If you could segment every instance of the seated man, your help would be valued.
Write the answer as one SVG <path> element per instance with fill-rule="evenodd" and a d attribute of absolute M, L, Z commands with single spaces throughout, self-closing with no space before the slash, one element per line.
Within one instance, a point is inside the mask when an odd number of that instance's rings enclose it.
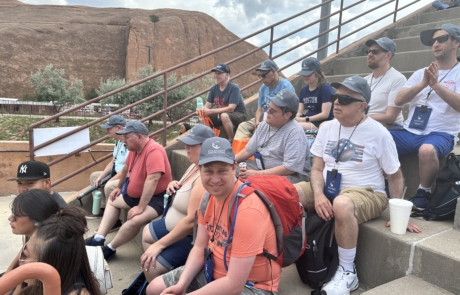
<path fill-rule="evenodd" d="M 460 43 L 460 27 L 449 24 L 444 24 L 439 29 L 425 30 L 420 34 L 422 45 L 431 46 L 436 61 L 431 63 L 429 67 L 416 71 L 409 79 L 397 96 L 395 102 L 398 106 L 409 102 L 409 115 L 402 127 L 397 127 L 390 129 L 400 157 L 412 153 L 418 153 L 419 161 L 419 172 L 420 184 L 415 196 L 412 200 L 415 207 L 423 211 L 427 206 L 432 184 L 439 170 L 439 158 L 450 153 L 454 147 L 454 143 L 457 139 L 457 135 L 460 131 L 460 68 L 456 57 Z"/>
<path fill-rule="evenodd" d="M 401 125 L 403 121 L 403 117 L 401 111 L 403 106 L 395 106 L 395 100 L 396 96 L 406 82 L 406 77 L 394 68 L 390 66 L 390 59 L 395 55 L 396 49 L 396 45 L 390 38 L 384 37 L 376 40 L 370 39 L 365 44 L 370 48 L 367 51 L 367 64 L 373 73 L 365 77 L 371 89 L 372 94 L 368 116 L 381 123 L 386 127 L 392 127 L 396 125 Z"/>
<path fill-rule="evenodd" d="M 230 208 L 230 201 L 242 183 L 235 178 L 236 168 L 235 158 L 230 144 L 226 139 L 210 138 L 203 141 L 198 162 L 200 166 L 203 187 L 211 194 L 204 217 L 201 210 L 198 211 L 198 228 L 195 242 L 185 265 L 153 280 L 148 287 L 147 294 L 182 294 L 200 290 L 195 294 L 258 294 L 262 295 L 277 294 L 281 271 L 280 265 L 259 254 L 264 250 L 276 256 L 277 250 L 275 231 L 269 212 L 261 200 L 254 194 L 248 195 L 238 207 L 236 220 L 231 245 L 228 249 L 225 257 L 224 253 L 228 235 L 229 223 L 228 216 Z M 205 268 L 205 260 L 214 264 L 213 269 Z M 204 272 L 207 269 L 211 280 L 208 284 Z M 228 267 L 224 266 L 224 258 Z"/>
<path fill-rule="evenodd" d="M 275 96 L 269 97 L 270 101 L 266 120 L 261 123 L 250 140 L 245 148 L 236 155 L 236 161 L 241 162 L 246 160 L 253 155 L 256 159 L 256 166 L 253 161 L 248 161 L 248 167 L 253 169 L 240 168 L 239 177 L 246 178 L 252 175 L 259 175 L 266 174 L 286 176 L 290 182 L 295 183 L 301 181 L 309 181 L 310 177 L 310 154 L 308 141 L 301 126 L 294 120 L 299 106 L 299 101 L 296 95 L 293 91 L 287 89 L 283 89 Z"/>
<path fill-rule="evenodd" d="M 17 194 L 33 189 L 39 189 L 48 191 L 61 208 L 67 207 L 66 201 L 58 193 L 51 190 L 50 170 L 49 166 L 45 163 L 38 161 L 27 161 L 19 164 L 16 178 L 8 179 L 8 181 L 17 181 Z"/>
<path fill-rule="evenodd" d="M 311 183 L 303 182 L 295 185 L 299 192 L 299 198 L 309 212 L 314 211 L 324 220 L 335 219 L 335 236 L 338 244 L 339 260 L 339 266 L 333 278 L 322 289 L 322 294 L 332 295 L 339 294 L 348 294 L 358 288 L 359 284 L 354 263 L 358 234 L 358 224 L 368 221 L 377 217 L 386 209 L 388 200 L 385 190 L 384 173 L 388 175 L 391 197 L 401 198 L 403 191 L 403 179 L 395 145 L 388 131 L 379 123 L 365 115 L 365 110 L 371 97 L 371 91 L 365 79 L 358 76 L 352 76 L 339 83 L 330 84 L 338 91 L 332 97 L 334 115 L 336 119 L 323 124 L 319 131 L 311 150 L 314 156 L 311 179 Z M 409 223 L 408 230 L 417 232 L 421 231 Z"/>
<path fill-rule="evenodd" d="M 274 61 L 270 60 L 264 60 L 260 67 L 256 69 L 259 78 L 262 79 L 263 84 L 259 87 L 258 102 L 258 107 L 253 119 L 240 124 L 234 138 L 239 140 L 252 137 L 255 130 L 259 125 L 261 121 L 264 121 L 266 116 L 266 112 L 268 108 L 269 101 L 268 96 L 275 96 L 281 89 L 288 89 L 295 92 L 295 90 L 291 83 L 278 75 L 278 68 Z"/>
<path fill-rule="evenodd" d="M 117 135 L 116 132 L 124 129 L 126 121 L 121 115 L 114 115 L 109 118 L 106 124 L 99 125 L 101 128 L 106 129 L 107 135 L 111 138 L 116 140 L 113 153 L 113 157 L 109 163 L 108 163 L 103 171 L 98 171 L 91 173 L 90 180 L 91 185 L 99 185 L 101 181 L 107 177 L 109 179 L 105 184 L 103 189 L 99 189 L 102 195 L 100 208 L 101 210 L 99 215 L 89 214 L 85 217 L 88 219 L 102 218 L 107 202 L 107 198 L 114 189 L 118 186 L 119 180 L 119 173 L 124 166 L 126 158 L 129 152 L 121 140 L 123 139 L 122 135 Z M 119 219 L 112 230 L 117 229 L 121 226 L 121 221 Z"/>
<path fill-rule="evenodd" d="M 215 127 L 223 126 L 229 140 L 232 141 L 234 137 L 234 129 L 236 129 L 240 123 L 246 121 L 246 108 L 241 95 L 238 85 L 230 81 L 230 68 L 225 64 L 218 64 L 213 70 L 217 84 L 211 87 L 203 112 L 204 116 L 209 116 Z M 213 105 L 217 105 L 215 109 L 212 108 Z"/>
<path fill-rule="evenodd" d="M 118 219 L 121 209 L 129 209 L 126 223 L 122 225 L 117 234 L 110 244 L 102 248 L 105 260 L 108 260 L 116 254 L 116 248 L 126 243 L 135 237 L 142 226 L 162 214 L 165 190 L 172 179 L 170 165 L 164 148 L 153 140 L 148 137 L 148 128 L 141 122 L 133 120 L 126 124 L 126 128 L 117 132 L 118 135 L 123 135 L 123 141 L 130 152 L 123 168 L 120 172 L 120 183 L 112 192 L 99 228 L 95 235 L 85 240 L 85 244 L 91 246 L 104 246 L 106 236 Z"/>

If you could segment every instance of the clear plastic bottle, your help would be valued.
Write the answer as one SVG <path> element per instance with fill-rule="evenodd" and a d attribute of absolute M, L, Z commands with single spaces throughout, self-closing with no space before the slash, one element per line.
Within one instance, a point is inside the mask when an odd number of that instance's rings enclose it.
<path fill-rule="evenodd" d="M 196 110 L 200 110 L 204 108 L 203 102 L 201 97 L 197 97 L 196 100 Z"/>

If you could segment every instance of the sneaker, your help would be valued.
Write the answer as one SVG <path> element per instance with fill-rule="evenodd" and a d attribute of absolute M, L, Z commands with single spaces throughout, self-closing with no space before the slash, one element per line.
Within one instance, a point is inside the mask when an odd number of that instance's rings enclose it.
<path fill-rule="evenodd" d="M 117 221 L 109 232 L 109 233 L 119 230 L 119 229 L 122 225 L 122 222 L 119 218 Z M 98 229 L 97 229 L 93 232 L 97 233 Z"/>
<path fill-rule="evenodd" d="M 116 254 L 116 250 L 113 250 L 108 247 L 109 246 L 105 246 L 101 248 L 103 249 L 102 250 L 104 257 L 105 260 L 108 261 Z"/>
<path fill-rule="evenodd" d="M 359 281 L 356 272 L 356 268 L 354 274 L 353 272 L 345 271 L 343 267 L 339 265 L 335 274 L 332 278 L 327 284 L 323 286 L 321 293 L 323 295 L 348 295 L 352 292 L 359 288 Z"/>
<path fill-rule="evenodd" d="M 421 211 L 425 210 L 428 204 L 428 198 L 430 195 L 430 193 L 422 189 L 418 189 L 415 196 L 411 199 L 414 209 Z"/>
<path fill-rule="evenodd" d="M 104 246 L 105 241 L 105 237 L 104 239 L 97 240 L 93 237 L 95 237 L 93 234 L 93 236 L 87 239 L 85 239 L 85 245 L 90 246 Z"/>

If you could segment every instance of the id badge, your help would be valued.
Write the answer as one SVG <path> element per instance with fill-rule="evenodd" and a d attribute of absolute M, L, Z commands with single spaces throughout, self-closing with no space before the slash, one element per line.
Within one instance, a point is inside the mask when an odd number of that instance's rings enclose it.
<path fill-rule="evenodd" d="M 259 152 L 255 152 L 254 155 L 254 156 L 258 170 L 265 170 L 263 162 L 262 156 Z"/>
<path fill-rule="evenodd" d="M 413 116 L 411 121 L 409 125 L 409 128 L 411 128 L 419 130 L 424 130 L 426 127 L 432 111 L 432 109 L 424 105 L 425 106 L 418 106 L 415 108 Z"/>
<path fill-rule="evenodd" d="M 264 113 L 263 111 L 263 116 L 262 121 L 266 121 L 268 108 L 266 105 L 263 109 Z"/>
<path fill-rule="evenodd" d="M 129 184 L 129 177 L 126 177 L 124 182 L 120 193 L 122 196 L 126 196 L 127 194 L 127 188 Z"/>
<path fill-rule="evenodd" d="M 214 263 L 212 257 L 212 252 L 210 249 L 206 248 L 204 250 L 204 273 L 207 283 L 208 283 L 212 282 L 213 278 L 213 267 Z"/>
<path fill-rule="evenodd" d="M 324 190 L 324 193 L 328 198 L 333 199 L 338 195 L 340 191 L 341 181 L 342 175 L 335 169 L 331 170 L 333 171 L 327 171 L 326 182 Z"/>

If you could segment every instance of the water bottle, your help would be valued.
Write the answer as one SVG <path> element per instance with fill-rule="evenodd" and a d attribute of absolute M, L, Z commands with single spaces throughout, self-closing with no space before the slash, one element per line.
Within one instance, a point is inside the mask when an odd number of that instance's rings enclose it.
<path fill-rule="evenodd" d="M 201 97 L 197 97 L 196 100 L 196 110 L 200 110 L 204 108 L 203 102 Z"/>
<path fill-rule="evenodd" d="M 164 194 L 164 208 L 165 210 L 168 203 L 169 195 L 168 194 Z"/>
<path fill-rule="evenodd" d="M 93 201 L 92 214 L 97 215 L 100 213 L 100 209 L 102 194 L 99 190 L 96 190 L 94 194 L 93 195 Z"/>

